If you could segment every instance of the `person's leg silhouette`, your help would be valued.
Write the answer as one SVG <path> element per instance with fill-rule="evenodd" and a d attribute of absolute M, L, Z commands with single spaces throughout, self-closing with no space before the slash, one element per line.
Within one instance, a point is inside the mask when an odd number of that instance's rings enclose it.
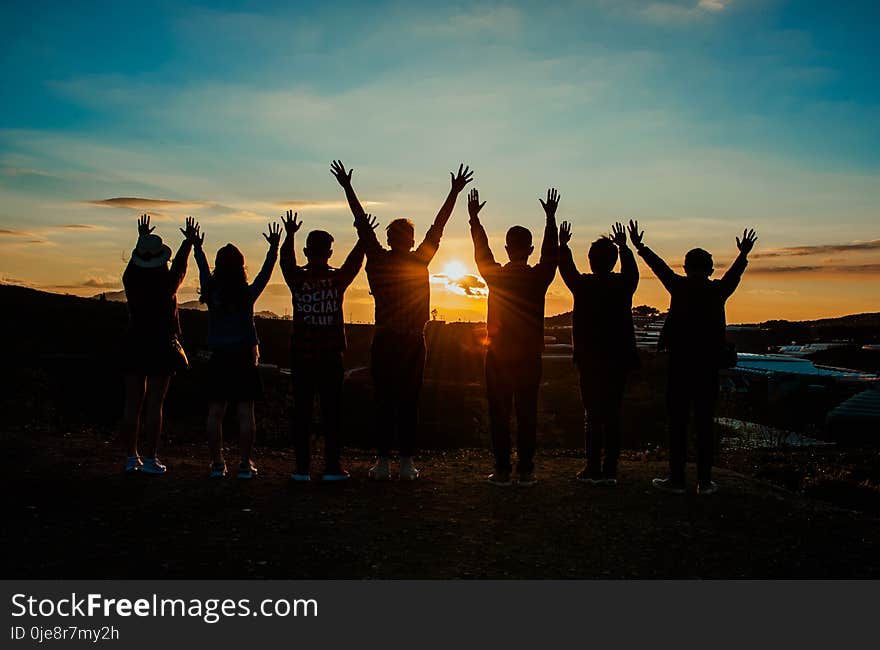
<path fill-rule="evenodd" d="M 503 363 L 491 351 L 487 354 L 485 367 L 489 422 L 496 474 L 509 475 L 511 471 L 511 458 L 510 419 L 513 403 L 513 385 L 507 366 Z"/>

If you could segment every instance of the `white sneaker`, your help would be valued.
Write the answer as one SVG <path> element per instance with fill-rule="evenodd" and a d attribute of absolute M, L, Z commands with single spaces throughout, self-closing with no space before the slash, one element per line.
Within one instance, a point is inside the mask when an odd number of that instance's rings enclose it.
<path fill-rule="evenodd" d="M 127 456 L 124 465 L 124 473 L 128 474 L 132 474 L 138 472 L 143 466 L 143 462 L 139 456 Z"/>
<path fill-rule="evenodd" d="M 148 457 L 143 459 L 143 466 L 139 469 L 142 473 L 154 475 L 161 475 L 167 472 L 167 467 L 159 461 L 157 457 Z"/>
<path fill-rule="evenodd" d="M 719 488 L 716 482 L 711 480 L 707 483 L 698 483 L 697 488 L 697 494 L 703 496 L 710 496 L 718 492 Z"/>
<path fill-rule="evenodd" d="M 400 459 L 399 476 L 401 480 L 408 480 L 413 481 L 418 479 L 420 475 L 420 471 L 414 465 L 411 457 L 401 457 Z"/>
<path fill-rule="evenodd" d="M 373 480 L 390 480 L 390 474 L 389 459 L 386 457 L 379 457 L 374 465 L 368 470 L 368 477 Z"/>

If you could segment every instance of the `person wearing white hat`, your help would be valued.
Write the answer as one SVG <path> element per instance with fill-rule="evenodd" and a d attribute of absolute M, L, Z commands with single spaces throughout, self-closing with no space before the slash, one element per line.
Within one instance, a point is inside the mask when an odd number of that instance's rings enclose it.
<path fill-rule="evenodd" d="M 179 339 L 181 333 L 177 305 L 177 292 L 186 274 L 188 258 L 199 232 L 199 226 L 192 217 L 187 217 L 185 229 L 181 228 L 184 238 L 169 268 L 172 251 L 153 230 L 149 215 L 143 214 L 138 221 L 138 241 L 123 275 L 123 281 L 129 313 L 129 321 L 123 344 L 122 363 L 126 396 L 122 427 L 126 456 L 124 472 L 134 474 L 162 475 L 167 467 L 157 459 L 157 449 L 162 427 L 162 411 L 171 376 L 189 366 Z M 143 439 L 143 457 L 139 452 L 139 438 Z"/>

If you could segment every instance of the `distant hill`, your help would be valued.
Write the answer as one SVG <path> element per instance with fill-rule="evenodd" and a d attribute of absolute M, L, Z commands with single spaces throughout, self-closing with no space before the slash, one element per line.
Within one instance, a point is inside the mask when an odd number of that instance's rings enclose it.
<path fill-rule="evenodd" d="M 94 295 L 92 298 L 100 300 L 103 296 L 106 300 L 114 302 L 126 302 L 125 290 L 122 291 L 104 292 Z M 197 299 L 186 301 L 178 303 L 178 309 L 185 310 L 206 311 L 208 306 L 201 302 Z M 279 319 L 283 318 L 274 312 L 267 310 L 262 310 L 254 313 L 259 318 Z"/>
<path fill-rule="evenodd" d="M 572 312 L 568 311 L 560 314 L 547 317 L 545 317 L 545 327 L 562 327 L 571 326 L 572 322 Z"/>
<path fill-rule="evenodd" d="M 774 327 L 794 325 L 798 325 L 818 327 L 824 328 L 829 327 L 854 327 L 859 328 L 880 327 L 880 312 L 868 312 L 837 317 L 803 321 L 773 320 L 764 321 L 755 325 L 763 327 Z"/>

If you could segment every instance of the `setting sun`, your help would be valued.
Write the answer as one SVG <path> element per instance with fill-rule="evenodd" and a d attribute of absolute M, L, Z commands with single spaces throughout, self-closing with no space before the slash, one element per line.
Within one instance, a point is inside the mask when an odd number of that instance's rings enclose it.
<path fill-rule="evenodd" d="M 467 269 L 463 263 L 457 260 L 452 260 L 443 267 L 443 274 L 453 281 L 458 281 L 464 278 L 468 273 Z"/>

